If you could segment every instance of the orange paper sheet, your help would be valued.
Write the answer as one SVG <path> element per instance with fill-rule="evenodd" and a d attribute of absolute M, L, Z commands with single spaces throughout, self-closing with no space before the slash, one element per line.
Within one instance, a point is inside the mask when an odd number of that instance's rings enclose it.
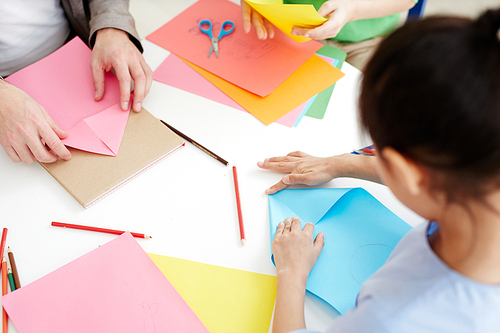
<path fill-rule="evenodd" d="M 316 41 L 311 41 L 304 43 L 297 43 L 280 31 L 276 29 L 274 38 L 263 41 L 258 39 L 254 30 L 246 35 L 243 29 L 240 6 L 226 0 L 200 0 L 159 29 L 146 38 L 180 57 L 244 89 L 263 97 L 269 95 L 324 45 Z M 210 47 L 210 39 L 199 30 L 199 22 L 205 19 L 211 20 L 213 27 L 213 36 L 218 36 L 223 22 L 229 20 L 234 22 L 235 26 L 233 33 L 222 38 L 219 43 L 219 59 L 213 54 L 207 58 Z"/>
<path fill-rule="evenodd" d="M 267 125 L 275 121 L 312 97 L 326 89 L 345 75 L 342 72 L 319 57 L 315 55 L 310 59 L 287 79 L 272 93 L 265 97 L 258 96 L 238 87 L 195 65 L 186 61 L 186 63 L 261 121 Z"/>

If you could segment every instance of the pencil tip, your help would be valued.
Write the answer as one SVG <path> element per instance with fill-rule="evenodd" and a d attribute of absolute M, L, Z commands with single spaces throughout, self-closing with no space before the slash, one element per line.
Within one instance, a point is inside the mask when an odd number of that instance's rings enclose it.
<path fill-rule="evenodd" d="M 144 238 L 152 238 L 152 236 L 146 235 L 144 235 Z"/>
<path fill-rule="evenodd" d="M 245 239 L 241 239 L 242 246 L 243 245 L 245 245 L 246 240 Z"/>

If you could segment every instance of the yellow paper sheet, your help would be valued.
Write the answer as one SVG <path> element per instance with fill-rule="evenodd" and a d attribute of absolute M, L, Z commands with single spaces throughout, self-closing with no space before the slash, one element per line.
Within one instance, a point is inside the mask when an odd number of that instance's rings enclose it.
<path fill-rule="evenodd" d="M 311 38 L 291 35 L 292 26 L 297 26 L 309 28 L 314 28 L 322 24 L 327 21 L 327 19 L 319 15 L 313 5 L 289 4 L 283 4 L 283 0 L 245 0 L 249 5 L 269 21 L 275 26 L 294 40 L 300 42 L 308 41 Z"/>
<path fill-rule="evenodd" d="M 211 333 L 243 333 L 268 332 L 272 315 L 276 292 L 276 277 L 268 275 L 195 262 L 171 257 L 153 254 L 148 254 L 169 281 Z"/>
<path fill-rule="evenodd" d="M 314 55 L 286 80 L 273 92 L 265 97 L 260 97 L 234 85 L 207 71 L 189 62 L 184 60 L 187 64 L 195 70 L 248 111 L 265 124 L 268 125 L 319 93 L 331 86 L 344 75 L 340 70 L 325 61 L 316 55 Z"/>

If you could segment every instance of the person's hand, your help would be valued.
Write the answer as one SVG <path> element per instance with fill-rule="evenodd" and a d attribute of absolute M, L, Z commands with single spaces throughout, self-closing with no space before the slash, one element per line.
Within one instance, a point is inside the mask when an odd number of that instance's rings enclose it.
<path fill-rule="evenodd" d="M 324 245 L 324 233 L 319 233 L 313 243 L 314 224 L 308 223 L 301 230 L 301 221 L 296 217 L 292 218 L 286 218 L 284 222 L 279 222 L 276 234 L 273 240 L 272 247 L 273 253 L 278 275 L 282 275 L 291 276 L 305 286 L 309 274 L 316 262 L 321 252 Z"/>
<path fill-rule="evenodd" d="M 318 14 L 323 17 L 328 17 L 328 20 L 320 26 L 312 29 L 296 26 L 292 28 L 292 35 L 301 35 L 305 37 L 309 37 L 315 40 L 321 40 L 335 37 L 343 27 L 347 23 L 352 20 L 351 18 L 353 10 L 353 0 L 331 0 L 325 2 L 318 11 Z"/>
<path fill-rule="evenodd" d="M 241 9 L 244 29 L 245 33 L 249 33 L 253 24 L 256 31 L 258 39 L 263 40 L 274 37 L 274 29 L 272 24 L 257 12 L 253 10 L 251 6 L 246 3 L 245 0 L 241 0 Z"/>
<path fill-rule="evenodd" d="M 127 33 L 121 30 L 111 28 L 108 28 L 97 31 L 95 44 L 93 49 L 90 67 L 92 71 L 95 91 L 95 100 L 99 100 L 103 97 L 105 88 L 104 73 L 114 68 L 120 87 L 120 105 L 123 110 L 128 110 L 130 98 L 132 80 L 134 80 L 134 97 L 132 109 L 138 113 L 141 109 L 143 100 L 149 92 L 152 82 L 153 74 L 137 47 L 131 42 Z"/>
<path fill-rule="evenodd" d="M 60 140 L 67 137 L 68 133 L 61 129 L 49 116 L 43 107 L 23 91 L 3 81 L 0 81 L 0 143 L 12 161 L 30 164 L 37 160 L 46 163 L 51 163 L 56 161 L 60 157 L 65 160 L 70 160 L 71 154 Z"/>
<path fill-rule="evenodd" d="M 294 184 L 305 184 L 311 186 L 322 184 L 342 175 L 343 173 L 343 155 L 323 158 L 319 157 L 315 157 L 299 151 L 295 151 L 285 156 L 269 158 L 262 162 L 257 162 L 260 168 L 287 173 L 280 181 L 265 191 L 268 194 L 272 194 L 284 189 Z"/>

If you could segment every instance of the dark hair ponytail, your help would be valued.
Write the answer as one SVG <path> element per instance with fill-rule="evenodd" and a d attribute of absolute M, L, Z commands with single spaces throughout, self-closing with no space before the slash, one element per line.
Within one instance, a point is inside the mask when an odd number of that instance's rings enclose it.
<path fill-rule="evenodd" d="M 450 197 L 481 196 L 495 186 L 500 186 L 500 42 L 498 35 L 500 24 L 500 9 L 485 12 L 476 20 L 452 17 L 433 17 L 410 23 L 397 30 L 385 39 L 365 69 L 360 98 L 360 119 L 379 149 L 390 146 L 409 158 L 429 169 L 432 177 L 431 181 L 435 189 L 445 190 Z"/>

